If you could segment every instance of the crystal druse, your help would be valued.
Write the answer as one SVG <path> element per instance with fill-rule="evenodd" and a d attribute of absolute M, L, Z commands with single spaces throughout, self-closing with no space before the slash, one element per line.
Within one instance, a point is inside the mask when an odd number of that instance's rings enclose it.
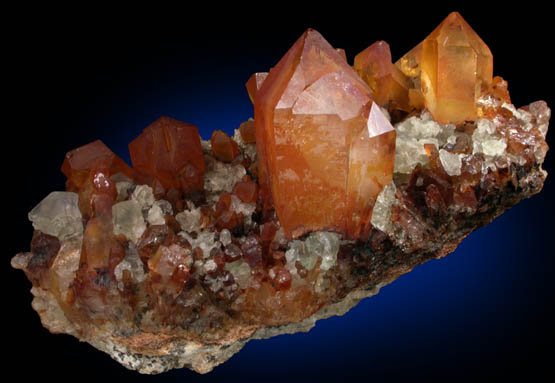
<path fill-rule="evenodd" d="M 106 352 L 126 367 L 147 374 L 185 366 L 204 374 L 233 355 L 249 340 L 311 329 L 316 320 L 343 313 L 390 282 L 425 261 L 447 255 L 472 231 L 486 224 L 519 201 L 540 192 L 547 174 L 541 167 L 548 149 L 545 139 L 551 111 L 543 100 L 517 109 L 511 102 L 506 81 L 493 75 L 492 54 L 487 46 L 458 13 L 452 13 L 424 40 L 394 63 L 387 42 L 377 41 L 355 56 L 353 65 L 317 31 L 308 28 L 269 72 L 254 73 L 245 84 L 254 108 L 254 117 L 241 124 L 232 136 L 218 129 L 207 142 L 201 139 L 196 126 L 167 117 L 157 119 L 129 144 L 132 168 L 99 140 L 68 152 L 61 169 L 67 178 L 66 191 L 52 192 L 28 214 L 35 230 L 29 251 L 16 254 L 11 266 L 23 270 L 32 284 L 33 305 L 45 327 L 53 333 L 68 333 Z"/>

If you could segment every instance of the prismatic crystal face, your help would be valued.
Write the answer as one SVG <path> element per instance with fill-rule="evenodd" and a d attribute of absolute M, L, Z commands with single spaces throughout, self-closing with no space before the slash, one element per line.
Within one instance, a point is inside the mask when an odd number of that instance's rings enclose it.
<path fill-rule="evenodd" d="M 368 232 L 368 225 L 373 203 L 384 186 L 391 181 L 395 146 L 395 131 L 373 100 L 372 92 L 340 54 L 316 31 L 308 29 L 270 72 L 255 97 L 255 118 L 259 177 L 263 201 L 266 208 L 273 205 L 288 238 L 297 237 L 312 231 L 331 230 L 355 238 Z"/>

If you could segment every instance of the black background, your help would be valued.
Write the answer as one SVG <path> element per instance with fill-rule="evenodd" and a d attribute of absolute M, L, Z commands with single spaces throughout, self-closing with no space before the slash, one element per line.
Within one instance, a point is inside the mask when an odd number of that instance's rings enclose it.
<path fill-rule="evenodd" d="M 209 3 L 210 10 L 160 8 L 153 10 L 99 8 L 22 9 L 6 12 L 4 28 L 5 95 L 10 99 L 4 109 L 2 164 L 4 199 L 4 260 L 2 268 L 4 297 L 5 368 L 16 371 L 21 379 L 39 375 L 63 380 L 84 379 L 254 381 L 311 379 L 392 380 L 415 378 L 419 380 L 476 378 L 486 376 L 494 378 L 552 376 L 553 344 L 553 224 L 553 183 L 549 177 L 543 192 L 506 221 L 518 243 L 526 243 L 530 252 L 510 254 L 509 260 L 518 259 L 534 270 L 517 280 L 530 295 L 517 298 L 529 304 L 511 315 L 494 340 L 470 345 L 461 341 L 429 339 L 435 347 L 417 346 L 396 350 L 404 336 L 411 343 L 423 320 L 409 317 L 420 315 L 417 303 L 388 313 L 372 312 L 372 316 L 399 315 L 405 318 L 402 331 L 394 331 L 391 349 L 386 339 L 369 345 L 363 335 L 340 341 L 331 334 L 314 329 L 328 356 L 319 364 L 309 336 L 278 341 L 275 345 L 249 347 L 204 377 L 184 369 L 149 378 L 126 370 L 106 355 L 68 336 L 52 335 L 42 327 L 31 305 L 30 285 L 21 272 L 10 268 L 9 259 L 19 251 L 27 251 L 33 230 L 25 214 L 50 191 L 63 189 L 64 178 L 58 170 L 67 151 L 99 138 L 126 160 L 126 144 L 159 115 L 166 114 L 197 124 L 205 140 L 214 128 L 230 131 L 253 114 L 243 86 L 252 72 L 265 71 L 275 64 L 307 27 L 316 28 L 334 46 L 346 49 L 348 59 L 380 38 L 390 43 L 394 61 L 428 35 L 451 11 L 458 10 L 489 46 L 494 56 L 494 73 L 507 79 L 513 103 L 518 107 L 542 98 L 552 105 L 552 27 L 549 12 L 531 3 L 495 10 L 482 6 L 434 8 L 430 5 L 390 6 L 343 4 L 336 2 L 302 7 L 281 3 L 259 3 L 247 10 L 234 6 L 225 9 Z M 410 300 L 417 302 L 422 286 L 407 283 L 401 303 Z M 480 237 L 498 244 L 510 240 L 502 227 L 495 232 L 496 238 Z M 329 332 L 351 325 L 347 317 L 333 319 Z M 429 295 L 445 287 L 430 281 Z M 554 170 L 551 152 L 543 168 Z M 364 355 L 376 347 L 371 355 L 383 355 L 375 361 Z M 351 331 L 363 331 L 364 321 Z M 479 314 L 467 311 L 468 319 Z M 457 339 L 472 335 L 460 332 Z M 490 331 L 480 328 L 478 335 Z M 439 266 L 432 273 L 442 273 Z"/>

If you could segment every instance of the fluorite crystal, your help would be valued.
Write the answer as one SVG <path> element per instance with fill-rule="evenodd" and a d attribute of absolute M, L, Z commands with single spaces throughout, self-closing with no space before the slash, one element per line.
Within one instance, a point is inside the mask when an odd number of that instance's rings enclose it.
<path fill-rule="evenodd" d="M 265 209 L 272 203 L 287 237 L 295 238 L 312 231 L 328 229 L 355 239 L 368 233 L 372 205 L 382 188 L 391 181 L 396 133 L 377 105 L 373 103 L 371 90 L 330 44 L 315 30 L 307 30 L 297 41 L 266 78 L 255 99 L 255 118 L 259 179 Z"/>
<path fill-rule="evenodd" d="M 29 250 L 13 257 L 12 267 L 23 270 L 32 284 L 33 306 L 50 332 L 71 334 L 105 352 L 127 367 L 147 374 L 185 366 L 204 374 L 230 357 L 249 340 L 310 329 L 317 320 L 346 312 L 363 298 L 376 294 L 380 288 L 418 265 L 452 252 L 463 238 L 521 200 L 541 191 L 546 174 L 541 167 L 548 149 L 545 139 L 551 111 L 543 100 L 518 109 L 511 104 L 506 80 L 491 77 L 491 56 L 488 49 L 457 13 L 451 15 L 425 40 L 393 65 L 389 46 L 380 40 L 355 57 L 354 70 L 347 62 L 344 51 L 333 48 L 316 30 L 308 29 L 271 71 L 254 74 L 246 85 L 254 106 L 254 117 L 241 124 L 232 136 L 218 129 L 208 141 L 201 140 L 196 126 L 164 116 L 147 127 L 129 146 L 133 169 L 98 140 L 68 153 L 61 168 L 67 178 L 66 191 L 49 193 L 28 215 L 35 229 Z"/>

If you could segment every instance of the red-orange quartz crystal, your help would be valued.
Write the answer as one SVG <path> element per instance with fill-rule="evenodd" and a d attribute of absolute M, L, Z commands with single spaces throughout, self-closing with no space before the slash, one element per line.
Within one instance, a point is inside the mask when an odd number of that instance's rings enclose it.
<path fill-rule="evenodd" d="M 107 195 L 112 202 L 115 202 L 117 198 L 117 193 L 114 182 L 110 178 L 110 176 L 120 173 L 130 178 L 133 177 L 133 171 L 121 158 L 115 155 L 102 141 L 98 140 L 73 150 L 66 154 L 61 170 L 67 178 L 66 185 L 67 190 L 79 193 L 79 206 L 83 214 L 87 217 L 93 215 L 96 196 L 101 195 Z M 96 205 L 104 204 L 104 200 L 97 200 Z"/>
<path fill-rule="evenodd" d="M 233 161 L 238 154 L 238 148 L 237 143 L 235 143 L 228 134 L 221 130 L 217 130 L 212 133 L 211 139 L 211 146 L 212 154 L 219 160 L 223 162 L 229 163 Z"/>
<path fill-rule="evenodd" d="M 392 180 L 395 140 L 394 130 L 372 99 L 371 90 L 335 49 L 316 31 L 308 29 L 267 76 L 255 99 L 255 118 L 259 179 L 264 206 L 267 210 L 272 201 L 286 236 L 290 238 L 300 236 L 310 231 L 333 230 L 355 239 L 366 234 L 373 204 L 382 187 Z"/>
<path fill-rule="evenodd" d="M 203 189 L 203 177 L 205 166 L 198 130 L 196 126 L 167 117 L 161 117 L 150 125 L 137 137 L 129 145 L 132 164 L 135 170 L 155 177 L 166 189 L 179 188 L 186 194 Z"/>

